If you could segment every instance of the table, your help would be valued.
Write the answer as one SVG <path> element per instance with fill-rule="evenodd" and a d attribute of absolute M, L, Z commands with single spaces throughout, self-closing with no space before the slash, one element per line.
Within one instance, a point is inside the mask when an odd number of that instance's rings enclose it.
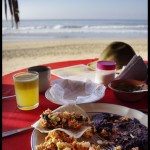
<path fill-rule="evenodd" d="M 18 109 L 16 105 L 16 97 L 7 98 L 2 100 L 2 129 L 3 133 L 5 131 L 12 130 L 29 126 L 35 122 L 39 119 L 41 113 L 48 108 L 52 109 L 53 110 L 60 106 L 49 101 L 45 98 L 45 93 L 40 93 L 40 98 L 39 107 L 33 110 L 27 111 L 23 111 Z M 18 133 L 14 135 L 6 137 L 2 139 L 2 149 L 5 150 L 10 150 L 8 149 L 15 150 L 19 150 L 21 149 L 26 150 L 30 150 L 31 148 L 30 142 L 31 140 L 31 136 L 33 129 L 31 129 L 24 132 Z M 137 109 L 148 109 L 148 97 L 145 97 L 143 100 L 133 103 L 122 102 L 115 97 L 111 90 L 107 88 L 106 91 L 105 95 L 101 100 L 96 102 L 97 103 L 107 103 L 121 105 L 126 106 L 130 108 Z M 26 67 L 25 69 L 19 70 L 3 76 L 2 79 L 2 96 L 5 96 L 14 95 L 14 88 L 12 76 L 14 74 L 21 71 L 26 71 Z M 60 62 L 45 64 L 42 65 L 46 66 L 48 66 L 52 69 L 54 69 L 71 66 L 80 64 L 84 64 L 86 65 L 91 62 L 99 59 L 97 58 L 93 58 L 95 59 L 77 60 Z M 57 76 L 51 75 L 51 81 L 58 78 Z"/>

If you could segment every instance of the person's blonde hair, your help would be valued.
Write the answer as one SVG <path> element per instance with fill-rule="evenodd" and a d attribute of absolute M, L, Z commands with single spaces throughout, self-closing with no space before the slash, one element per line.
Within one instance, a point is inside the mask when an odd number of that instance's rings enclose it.
<path fill-rule="evenodd" d="M 102 52 L 99 58 L 101 60 L 112 60 L 116 62 L 116 68 L 117 70 L 122 68 L 124 66 L 128 64 L 128 63 L 136 53 L 134 51 L 132 47 L 128 44 L 123 42 L 117 41 L 110 43 Z"/>

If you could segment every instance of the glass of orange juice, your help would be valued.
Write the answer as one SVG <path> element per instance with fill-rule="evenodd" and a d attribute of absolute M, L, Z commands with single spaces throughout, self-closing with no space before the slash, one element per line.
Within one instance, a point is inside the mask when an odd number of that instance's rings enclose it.
<path fill-rule="evenodd" d="M 16 100 L 18 108 L 22 110 L 31 110 L 37 108 L 39 104 L 39 74 L 36 72 L 22 72 L 15 74 L 13 77 L 15 90 L 16 96 Z"/>

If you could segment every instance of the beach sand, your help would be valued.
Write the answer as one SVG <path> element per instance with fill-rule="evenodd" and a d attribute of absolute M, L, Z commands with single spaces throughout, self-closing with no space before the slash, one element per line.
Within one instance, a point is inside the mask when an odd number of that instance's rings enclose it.
<path fill-rule="evenodd" d="M 17 42 L 3 42 L 2 47 L 2 75 L 4 75 L 14 71 L 32 66 L 37 65 L 46 64 L 46 63 L 62 61 L 71 60 L 83 59 L 98 58 L 105 47 L 112 42 L 116 41 L 120 41 L 125 42 L 132 46 L 133 49 L 135 50 L 136 54 L 141 56 L 144 60 L 148 60 L 148 40 L 146 39 L 120 39 L 122 40 L 114 39 L 105 40 L 107 39 L 90 40 L 87 40 L 68 39 L 64 40 L 59 40 L 39 41 Z"/>

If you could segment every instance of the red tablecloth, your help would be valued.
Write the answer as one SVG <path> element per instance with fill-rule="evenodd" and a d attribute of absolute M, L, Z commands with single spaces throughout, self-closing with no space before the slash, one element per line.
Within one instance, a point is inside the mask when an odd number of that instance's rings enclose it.
<path fill-rule="evenodd" d="M 40 102 L 39 107 L 33 110 L 27 111 L 23 111 L 18 109 L 16 105 L 16 97 L 9 98 L 5 99 L 2 100 L 2 131 L 6 131 L 15 129 L 29 126 L 38 120 L 40 115 L 44 110 L 48 108 L 53 109 L 51 110 L 55 109 L 60 106 L 49 101 L 45 98 L 45 93 L 41 93 L 40 96 Z M 2 149 L 5 150 L 10 150 L 8 149 L 15 150 L 21 150 L 19 149 L 27 150 L 31 149 L 31 146 L 30 142 L 31 140 L 31 136 L 33 129 L 30 129 L 30 130 L 6 137 L 2 139 Z M 105 96 L 99 101 L 96 102 L 99 103 L 108 103 L 121 105 L 136 109 L 147 109 L 148 107 L 148 97 L 146 97 L 142 100 L 134 103 L 131 103 L 123 102 L 117 99 L 113 94 L 111 90 L 107 88 L 106 91 Z M 12 75 L 16 73 L 17 72 L 24 71 L 27 69 L 23 69 L 11 73 L 6 75 L 2 77 L 2 96 L 5 96 L 14 95 L 14 87 L 13 82 Z M 85 65 L 93 61 L 97 60 L 97 58 L 93 59 L 81 60 L 70 61 L 60 62 L 55 63 L 45 64 L 43 65 L 50 66 L 52 70 L 53 69 L 65 67 L 80 64 L 85 64 Z M 57 79 L 57 77 L 53 75 L 51 75 L 51 80 Z"/>

